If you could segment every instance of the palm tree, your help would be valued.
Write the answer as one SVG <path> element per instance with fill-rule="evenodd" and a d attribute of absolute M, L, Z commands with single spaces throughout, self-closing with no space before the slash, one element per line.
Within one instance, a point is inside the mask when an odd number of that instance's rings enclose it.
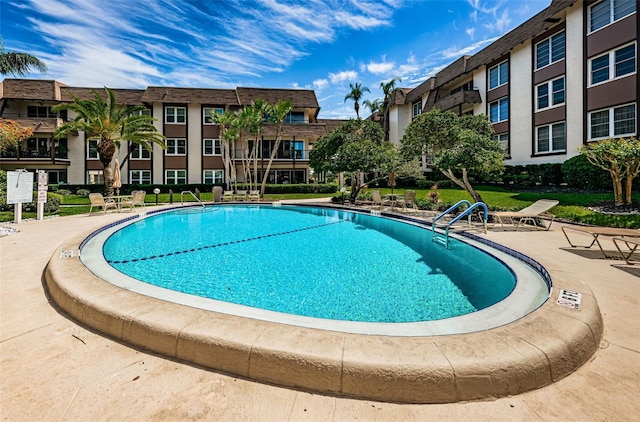
<path fill-rule="evenodd" d="M 276 123 L 276 138 L 266 169 L 264 173 L 260 193 L 262 197 L 264 194 L 269 173 L 272 163 L 275 158 L 281 142 L 283 126 L 287 115 L 291 112 L 292 104 L 290 100 L 279 100 L 276 104 L 270 107 L 269 114 L 271 123 Z"/>
<path fill-rule="evenodd" d="M 395 98 L 396 93 L 400 93 L 404 97 L 405 93 L 402 89 L 396 86 L 396 82 L 401 82 L 401 78 L 395 77 L 387 82 L 380 82 L 380 88 L 382 89 L 384 97 L 382 106 L 380 111 L 382 112 L 383 116 L 383 126 L 385 135 L 385 139 L 389 140 L 388 139 L 389 128 L 388 125 L 389 117 L 388 115 L 391 98 Z"/>
<path fill-rule="evenodd" d="M 225 183 L 228 191 L 231 189 L 232 161 L 232 146 L 235 140 L 236 134 L 234 130 L 230 130 L 235 116 L 231 111 L 225 110 L 222 114 L 215 111 L 211 112 L 211 116 L 213 123 L 219 125 L 220 137 L 224 144 L 222 149 L 224 166 L 225 166 Z"/>
<path fill-rule="evenodd" d="M 113 171 L 111 165 L 112 159 L 123 142 L 130 142 L 134 144 L 141 145 L 148 150 L 152 149 L 154 143 L 166 149 L 163 135 L 158 133 L 153 123 L 157 119 L 141 113 L 146 109 L 143 105 L 126 106 L 118 104 L 112 90 L 105 86 L 106 100 L 95 90 L 90 90 L 93 95 L 93 99 L 83 99 L 70 94 L 73 100 L 69 103 L 64 103 L 54 107 L 53 111 L 69 110 L 76 114 L 72 121 L 64 123 L 56 129 L 54 136 L 58 138 L 66 137 L 69 133 L 81 131 L 85 133 L 85 141 L 97 140 L 97 149 L 100 161 L 102 163 L 105 186 L 104 193 L 110 196 L 113 192 Z"/>
<path fill-rule="evenodd" d="M 34 56 L 29 54 L 10 51 L 5 51 L 2 39 L 0 36 L 0 75 L 10 75 L 20 77 L 25 76 L 30 70 L 30 68 L 35 68 L 41 72 L 47 72 L 47 65 Z"/>
<path fill-rule="evenodd" d="M 357 118 L 360 118 L 359 113 L 359 109 L 360 107 L 359 102 L 365 91 L 366 92 L 370 92 L 369 88 L 363 87 L 359 82 L 354 85 L 350 83 L 350 89 L 351 89 L 350 93 L 346 95 L 344 100 L 345 102 L 350 99 L 354 101 L 354 108 L 356 112 Z"/>
<path fill-rule="evenodd" d="M 363 105 L 370 110 L 371 114 L 375 114 L 381 111 L 383 104 L 382 100 L 378 98 L 373 101 L 367 100 L 364 101 Z"/>

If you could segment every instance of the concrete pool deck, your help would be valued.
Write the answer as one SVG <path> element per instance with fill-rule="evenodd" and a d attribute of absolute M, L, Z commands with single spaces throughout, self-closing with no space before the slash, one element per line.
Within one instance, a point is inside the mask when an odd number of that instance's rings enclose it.
<path fill-rule="evenodd" d="M 597 301 L 604 320 L 604 336 L 595 354 L 575 372 L 548 386 L 515 396 L 488 401 L 424 405 L 387 403 L 321 395 L 254 382 L 137 350 L 90 331 L 64 316 L 48 299 L 43 288 L 43 270 L 54 251 L 68 239 L 122 218 L 127 214 L 108 214 L 89 217 L 85 215 L 21 223 L 19 233 L 0 238 L 1 288 L 0 302 L 1 416 L 7 420 L 85 420 L 90 419 L 167 420 L 202 419 L 233 420 L 422 420 L 430 418 L 446 419 L 551 420 L 573 419 L 594 420 L 633 420 L 640 412 L 640 407 L 634 398 L 640 391 L 640 325 L 639 318 L 640 286 L 639 269 L 616 261 L 599 259 L 588 251 L 570 250 L 560 228 L 563 223 L 555 223 L 551 232 L 513 232 L 489 231 L 487 238 L 522 252 L 541 262 L 553 275 L 586 283 Z"/>

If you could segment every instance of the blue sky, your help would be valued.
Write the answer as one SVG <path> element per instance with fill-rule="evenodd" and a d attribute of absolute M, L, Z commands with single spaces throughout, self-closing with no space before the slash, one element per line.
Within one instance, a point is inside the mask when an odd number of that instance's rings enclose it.
<path fill-rule="evenodd" d="M 321 106 L 320 118 L 355 118 L 352 101 L 343 101 L 349 90 L 349 84 L 358 82 L 371 90 L 362 100 L 382 97 L 380 83 L 399 76 L 401 87 L 414 87 L 463 54 L 473 54 L 549 5 L 550 0 L 458 0 L 448 1 L 414 0 L 0 0 L 0 24 L 5 50 L 31 53 L 44 61 L 49 69 L 46 75 L 34 73 L 27 77 L 54 79 L 71 86 L 127 88 L 145 88 L 151 85 L 216 88 L 254 87 L 314 89 Z"/>

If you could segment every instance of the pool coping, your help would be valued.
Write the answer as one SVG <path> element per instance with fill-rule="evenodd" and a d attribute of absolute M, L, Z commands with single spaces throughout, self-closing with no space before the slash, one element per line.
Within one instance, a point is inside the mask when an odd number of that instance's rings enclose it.
<path fill-rule="evenodd" d="M 434 336 L 396 337 L 380 335 L 352 334 L 301 327 L 240 317 L 176 304 L 134 293 L 112 285 L 96 277 L 81 263 L 77 255 L 80 245 L 90 232 L 64 241 L 51 257 L 45 272 L 45 281 L 53 301 L 76 320 L 117 340 L 170 357 L 263 382 L 328 394 L 392 402 L 423 403 L 442 403 L 492 398 L 516 394 L 542 387 L 565 377 L 587 362 L 597 349 L 603 334 L 603 323 L 597 303 L 589 287 L 580 279 L 561 272 L 550 272 L 555 290 L 552 297 L 534 312 L 508 325 L 473 333 Z M 555 297 L 560 289 L 582 293 L 581 308 L 577 310 L 558 305 Z"/>

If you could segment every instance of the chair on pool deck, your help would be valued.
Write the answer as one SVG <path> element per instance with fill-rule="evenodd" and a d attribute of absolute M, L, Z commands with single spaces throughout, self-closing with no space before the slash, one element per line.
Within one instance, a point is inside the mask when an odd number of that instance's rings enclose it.
<path fill-rule="evenodd" d="M 91 204 L 89 215 L 90 215 L 94 206 L 100 208 L 102 208 L 104 213 L 106 213 L 107 209 L 112 208 L 118 210 L 119 208 L 117 203 L 112 199 L 107 199 L 105 200 L 104 196 L 100 193 L 89 193 L 89 197 Z"/>
<path fill-rule="evenodd" d="M 224 191 L 222 199 L 223 202 L 230 202 L 234 200 L 234 196 L 233 191 L 229 190 L 225 191 Z"/>
<path fill-rule="evenodd" d="M 404 196 L 404 197 L 401 202 L 402 208 L 403 211 L 407 211 L 411 210 L 417 213 L 418 209 L 418 208 L 415 202 L 416 192 L 413 190 L 406 190 Z"/>
<path fill-rule="evenodd" d="M 607 227 L 587 226 L 562 226 L 561 228 L 568 242 L 572 248 L 579 247 L 590 248 L 595 244 L 598 246 L 604 258 L 609 258 L 600 242 L 600 237 L 606 237 L 613 238 L 615 245 L 623 259 L 628 261 L 635 250 L 631 244 L 640 242 L 640 230 L 635 229 Z M 592 242 L 588 245 L 577 245 L 569 238 L 568 231 L 582 234 L 589 237 Z M 616 238 L 620 242 L 630 241 L 625 245 L 632 251 L 627 255 L 624 254 L 620 247 L 620 244 L 616 243 Z"/>
<path fill-rule="evenodd" d="M 532 224 L 537 229 L 549 230 L 555 217 L 554 215 L 548 212 L 552 208 L 560 202 L 556 200 L 541 199 L 529 206 L 524 208 L 519 211 L 512 211 L 494 212 L 490 213 L 498 224 L 504 227 L 505 221 L 509 224 L 514 225 L 516 230 L 528 222 Z M 546 226 L 538 220 L 542 217 L 550 218 L 549 226 Z"/>
<path fill-rule="evenodd" d="M 372 190 L 371 193 L 372 208 L 378 207 L 378 209 L 382 209 L 383 203 L 382 195 L 381 195 L 380 191 L 376 190 Z"/>
<path fill-rule="evenodd" d="M 258 190 L 250 190 L 247 197 L 248 201 L 260 201 L 260 191 Z"/>
<path fill-rule="evenodd" d="M 247 191 L 245 190 L 238 190 L 234 196 L 234 200 L 237 201 L 246 201 L 247 199 Z"/>
<path fill-rule="evenodd" d="M 120 204 L 121 209 L 126 206 L 131 208 L 132 212 L 136 205 L 141 207 L 146 211 L 146 207 L 144 201 L 146 195 L 146 191 L 142 190 L 136 190 L 131 192 L 131 199 L 129 200 L 122 201 Z"/>

